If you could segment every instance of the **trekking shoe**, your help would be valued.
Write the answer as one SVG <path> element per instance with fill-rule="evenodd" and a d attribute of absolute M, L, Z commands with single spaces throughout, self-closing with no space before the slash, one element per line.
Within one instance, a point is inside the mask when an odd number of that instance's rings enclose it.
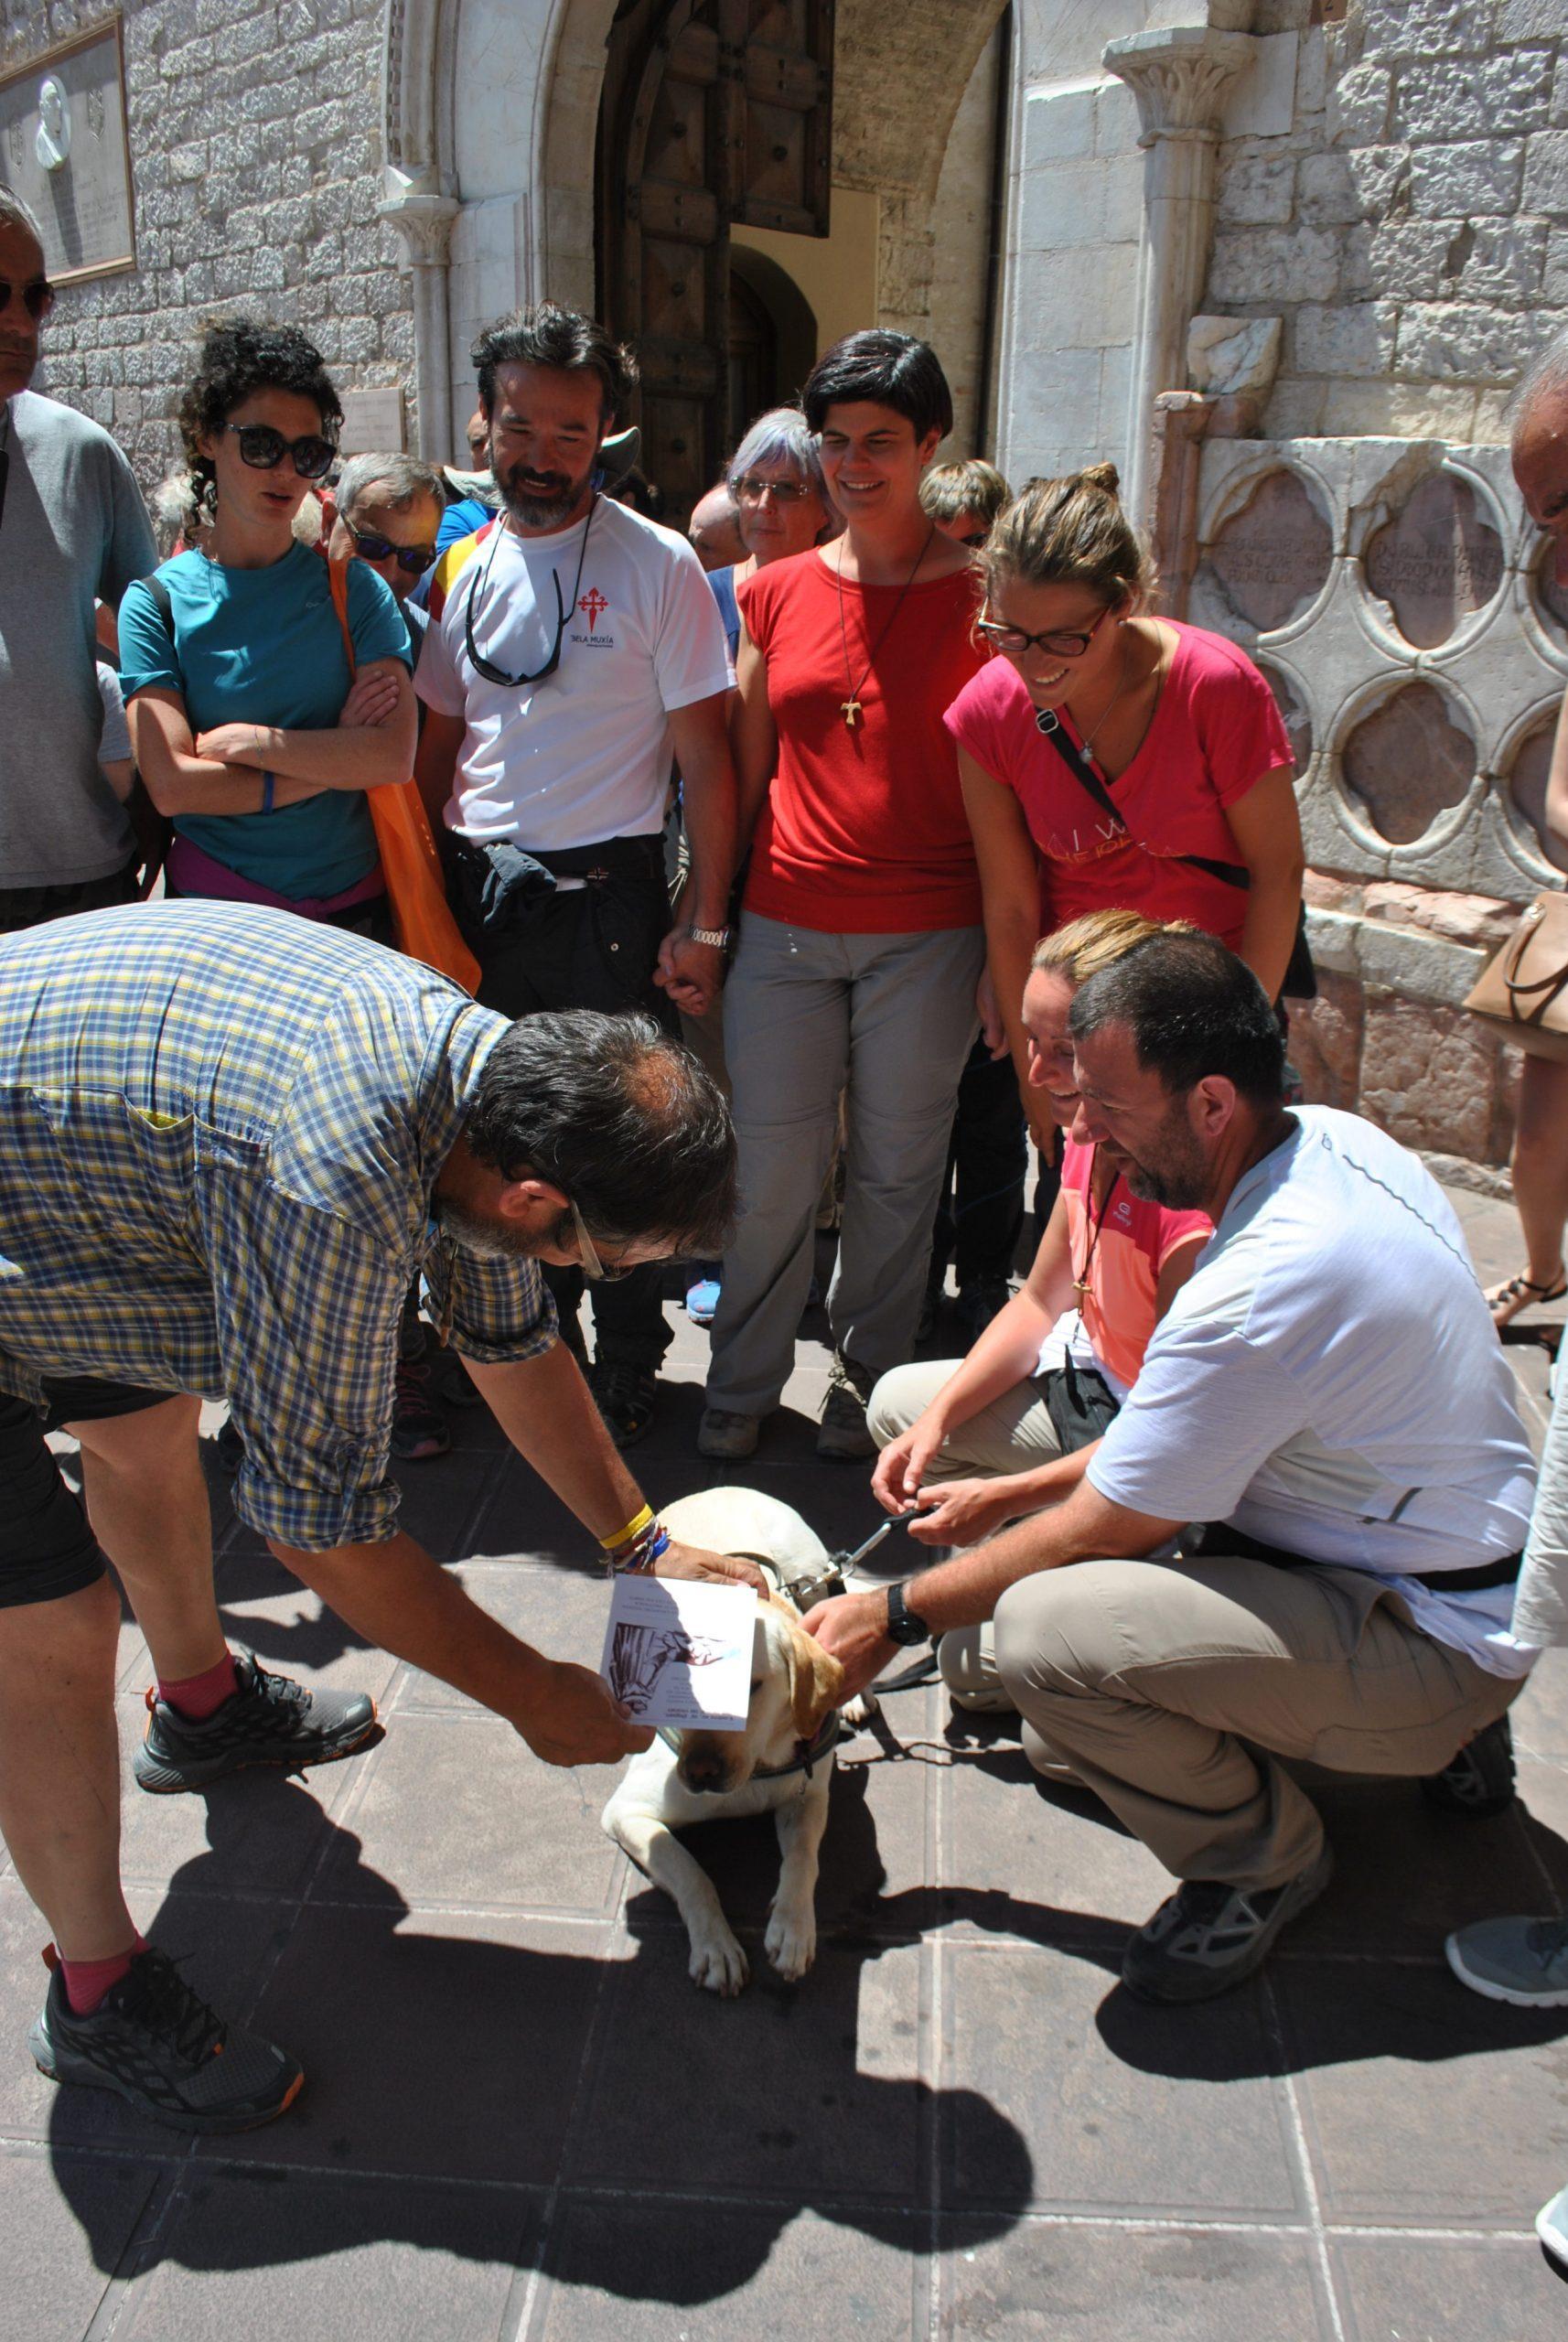
<path fill-rule="evenodd" d="M 1568 2282 L 1568 2187 L 1563 2187 L 1538 2214 L 1535 2224 L 1536 2232 L 1548 2262 L 1557 2276 Z"/>
<path fill-rule="evenodd" d="M 757 1447 L 760 1425 L 758 1418 L 722 1408 L 707 1407 L 703 1413 L 697 1435 L 697 1452 L 703 1456 L 725 1460 L 739 1460 L 752 1456 Z"/>
<path fill-rule="evenodd" d="M 1461 1982 L 1487 1998 L 1519 2007 L 1553 2008 L 1568 2005 L 1568 1920 L 1505 1916 L 1476 1923 L 1450 1934 L 1444 1946 L 1449 1967 Z"/>
<path fill-rule="evenodd" d="M 431 1368 L 420 1359 L 400 1359 L 396 1371 L 394 1414 L 390 1444 L 392 1456 L 401 1460 L 424 1460 L 446 1453 L 451 1444 L 449 1429 L 433 1396 Z"/>
<path fill-rule="evenodd" d="M 623 1450 L 639 1443 L 651 1428 L 657 1410 L 657 1379 L 653 1370 L 627 1361 L 599 1359 L 594 1365 L 590 1379 L 594 1397 L 616 1447 Z"/>
<path fill-rule="evenodd" d="M 129 1972 L 85 2015 L 72 2012 L 51 1946 L 44 1957 L 52 1970 L 45 2007 L 29 2032 L 29 2048 L 38 2068 L 48 2079 L 115 2091 L 154 2121 L 184 2132 L 209 2133 L 249 2130 L 268 2122 L 287 2110 L 303 2085 L 303 2068 L 282 2050 L 255 2034 L 225 2025 L 180 1977 L 177 1962 L 160 1951 L 146 1949 L 134 1957 Z"/>
<path fill-rule="evenodd" d="M 1240 1982 L 1262 1965 L 1282 1928 L 1321 1894 L 1332 1874 L 1332 1854 L 1326 1844 L 1312 1865 L 1294 1878 L 1273 1889 L 1251 1889 L 1221 1882 L 1186 1881 L 1129 1942 L 1122 1968 L 1122 1981 L 1139 1997 L 1164 2003 L 1188 2003 L 1213 1997 Z"/>
<path fill-rule="evenodd" d="M 248 1767 L 268 1765 L 293 1771 L 347 1756 L 361 1746 L 377 1730 L 376 1705 L 368 1694 L 310 1690 L 288 1679 L 267 1672 L 249 1653 L 232 1654 L 239 1688 L 209 1717 L 197 1722 L 181 1716 L 150 1687 L 145 1695 L 149 1715 L 144 1740 L 135 1752 L 132 1768 L 141 1789 L 159 1794 L 202 1789 L 228 1774 Z"/>
<path fill-rule="evenodd" d="M 226 1471 L 232 1475 L 237 1474 L 244 1460 L 244 1445 L 231 1419 L 226 1418 L 219 1429 L 215 1442 L 220 1461 Z"/>
<path fill-rule="evenodd" d="M 866 1423 L 865 1409 L 871 1388 L 870 1379 L 835 1354 L 815 1445 L 818 1456 L 837 1460 L 856 1460 L 872 1457 L 879 1451 Z"/>
<path fill-rule="evenodd" d="M 1439 1773 L 1421 1780 L 1422 1798 L 1434 1810 L 1472 1819 L 1489 1818 L 1509 1810 L 1516 1797 L 1516 1778 L 1510 1722 L 1506 1714 L 1482 1729 Z"/>
<path fill-rule="evenodd" d="M 1005 1277 L 979 1277 L 961 1284 L 953 1307 L 953 1315 L 961 1331 L 965 1348 L 970 1348 L 1012 1298 L 1011 1289 Z"/>

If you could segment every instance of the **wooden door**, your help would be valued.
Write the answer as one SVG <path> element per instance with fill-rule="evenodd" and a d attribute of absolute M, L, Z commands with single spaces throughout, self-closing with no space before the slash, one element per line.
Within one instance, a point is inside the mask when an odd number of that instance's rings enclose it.
<path fill-rule="evenodd" d="M 828 233 L 833 0 L 623 0 L 611 34 L 599 124 L 598 252 L 601 307 L 612 330 L 636 347 L 642 378 L 634 415 L 643 430 L 643 468 L 665 491 L 671 521 L 680 523 L 718 473 L 730 445 L 728 229 L 735 221 L 819 236 Z"/>

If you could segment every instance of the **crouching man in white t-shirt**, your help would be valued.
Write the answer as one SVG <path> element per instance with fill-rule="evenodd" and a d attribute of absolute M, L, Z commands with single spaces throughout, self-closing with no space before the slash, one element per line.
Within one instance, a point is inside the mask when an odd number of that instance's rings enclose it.
<path fill-rule="evenodd" d="M 1134 1196 L 1211 1216 L 1216 1232 L 1149 1342 L 1141 1375 L 1072 1497 L 910 1584 L 821 1604 L 805 1624 L 846 1666 L 846 1696 L 875 1677 L 897 1646 L 995 1617 L 995 1659 L 1036 1761 L 1070 1767 L 1184 1883 L 1129 1944 L 1122 1981 L 1163 2002 L 1206 1999 L 1252 1972 L 1283 1927 L 1326 1885 L 1332 1864 L 1318 1813 L 1288 1772 L 1265 1752 L 1357 1772 L 1429 1776 L 1507 1711 L 1534 1655 L 1508 1632 L 1535 1475 L 1504 1361 L 1453 1212 L 1416 1158 L 1357 1116 L 1282 1103 L 1282 1037 L 1257 981 L 1220 943 L 1199 935 L 1154 938 L 1081 986 L 1069 1015 L 1080 1104 L 1074 1136 L 1116 1154 Z M 1155 1557 L 1180 1535 L 1187 1558 Z"/>

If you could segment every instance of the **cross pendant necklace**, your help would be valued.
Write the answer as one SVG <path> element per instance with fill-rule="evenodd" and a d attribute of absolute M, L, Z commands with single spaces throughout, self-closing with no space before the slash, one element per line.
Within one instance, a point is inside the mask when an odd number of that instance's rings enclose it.
<path fill-rule="evenodd" d="M 846 681 L 850 694 L 839 706 L 845 727 L 853 732 L 863 714 L 863 704 L 860 694 L 874 668 L 875 658 L 886 642 L 938 531 L 933 521 L 888 618 L 871 650 L 858 684 L 854 682 L 848 645 L 843 591 L 843 539 L 839 541 L 838 557 L 835 566 L 838 604 Z"/>
<path fill-rule="evenodd" d="M 1090 1296 L 1092 1265 L 1108 1208 L 1122 1177 L 1119 1169 L 1112 1176 L 1101 1200 L 1098 1218 L 1093 1214 L 1094 1161 L 1091 1155 L 1090 1171 L 1086 1198 L 1086 1217 L 1090 1230 L 1090 1240 L 1081 1271 L 1075 1278 L 1072 1288 L 1081 1303 Z"/>

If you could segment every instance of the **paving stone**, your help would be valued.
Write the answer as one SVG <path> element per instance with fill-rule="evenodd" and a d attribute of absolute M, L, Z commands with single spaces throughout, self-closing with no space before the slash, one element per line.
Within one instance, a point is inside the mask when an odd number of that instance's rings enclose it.
<path fill-rule="evenodd" d="M 677 2329 L 683 2342 L 735 2342 L 736 2337 L 775 2331 L 808 2341 L 817 2334 L 851 2335 L 859 2342 L 922 2342 L 929 2332 L 927 2220 L 882 2214 L 888 2233 L 879 2240 L 814 2212 L 767 2210 L 708 2203 L 701 2208 L 701 2251 L 694 2250 L 693 2207 L 688 2201 L 568 2196 L 558 2213 L 545 2261 L 553 2282 L 536 2305 L 525 2342 L 601 2342 L 612 2331 L 619 2342 L 669 2342 Z"/>
<path fill-rule="evenodd" d="M 1568 2011 L 1526 2012 L 1489 2002 L 1464 1988 L 1446 1969 L 1376 1961 L 1304 1964 L 1280 1961 L 1271 1973 L 1326 2220 L 1423 2228 L 1516 2228 L 1560 2186 L 1568 2169 Z"/>
<path fill-rule="evenodd" d="M 1037 1942 L 1122 1941 L 1124 1928 L 1141 1925 L 1172 1889 L 1168 1872 L 1090 1793 L 1043 1783 L 1029 1766 L 1015 1737 L 1016 1719 L 953 1716 L 946 1735 L 959 1748 L 951 1770 L 942 1874 L 946 1906 L 963 1932 L 1012 1932 Z"/>
<path fill-rule="evenodd" d="M 688 1977 L 685 1939 L 661 1930 L 640 1939 L 634 1961 L 616 1966 L 608 1979 L 582 2121 L 569 2146 L 564 2172 L 569 2183 L 638 2187 L 647 2184 L 651 2146 L 661 2185 L 731 2196 L 794 2196 L 818 2203 L 836 2194 L 908 2206 L 929 2202 L 928 2162 L 922 2145 L 931 2101 L 921 2069 L 921 1953 L 918 1948 L 886 1948 L 875 1955 L 836 1942 L 821 1946 L 816 1964 L 798 1987 L 779 1983 L 764 1960 L 754 1960 L 752 1980 L 740 1997 L 725 2001 L 700 1990 Z M 984 2131 L 1003 2184 L 1021 2167 L 1016 2140 L 994 2121 Z"/>
<path fill-rule="evenodd" d="M 944 2337 L 1005 2337 L 1007 2342 L 1125 2342 L 1146 2336 L 1168 2342 L 1325 2342 L 1332 2332 L 1315 2278 L 1312 2246 L 1306 2236 L 1230 2229 L 1224 2232 L 1058 2225 L 1029 2218 L 995 2245 L 948 2252 L 943 2259 L 940 2333 Z"/>
<path fill-rule="evenodd" d="M 944 2109 L 944 2199 L 950 2203 L 988 2200 L 993 2192 L 993 2167 L 984 2137 L 968 2120 L 981 2107 L 1018 2125 L 1033 2164 L 1032 2204 L 1058 2212 L 1151 2209 L 1176 2218 L 1204 2213 L 1255 2219 L 1298 2218 L 1303 2210 L 1288 2135 L 1288 2112 L 1254 1986 L 1198 2008 L 1166 2010 L 1136 2002 L 1096 1955 L 949 1943 L 941 1948 L 947 2057 L 942 2079 L 964 2086 L 969 2095 Z"/>
<path fill-rule="evenodd" d="M 172 1878 L 188 1890 L 212 1896 L 234 1889 L 249 1894 L 286 1894 L 299 1891 L 321 1853 L 331 1811 L 344 1800 L 366 1756 L 353 1756 L 291 1778 L 275 1767 L 250 1767 L 201 1791 L 153 1796 L 136 1788 L 130 1770 L 132 1754 L 142 1737 L 147 1716 L 141 1698 L 116 1701 L 122 1751 L 123 1873 L 127 1881 L 158 1888 Z"/>
<path fill-rule="evenodd" d="M 490 1913 L 464 1918 L 408 1912 L 391 1886 L 386 1909 L 316 1908 L 304 1912 L 263 1996 L 255 2023 L 302 2059 L 307 2087 L 285 2122 L 222 2144 L 226 2157 L 238 2162 L 536 2185 L 553 2177 L 610 1930 Z"/>
<path fill-rule="evenodd" d="M 609 1587 L 603 1567 L 580 1557 L 575 1564 L 543 1565 L 529 1560 L 466 1562 L 453 1571 L 472 1599 L 508 1630 L 552 1658 L 573 1660 L 597 1671 L 609 1606 Z M 479 1716 L 485 1713 L 478 1704 L 435 1677 L 411 1666 L 397 1703 L 399 1717 L 413 1713 Z"/>
<path fill-rule="evenodd" d="M 310 1900 L 382 1902 L 388 1878 L 416 1904 L 478 1906 L 613 1918 L 625 1859 L 597 1825 L 618 1774 L 616 1767 L 564 1768 L 544 1765 L 500 1719 L 476 1712 L 464 1715 L 394 1715 L 385 1744 L 364 1764 L 364 1782 L 352 1813 L 354 1836 L 339 1832 L 311 1886 Z"/>
<path fill-rule="evenodd" d="M 1345 2342 L 1445 2342 L 1495 2336 L 1511 2342 L 1561 2342 L 1568 2312 L 1568 2292 L 1552 2272 L 1535 2243 L 1343 2238 L 1333 2240 L 1330 2250 L 1345 2315 Z M 1521 2224 L 1528 2227 L 1538 2207 L 1531 2203 Z"/>
<path fill-rule="evenodd" d="M 59 2342 L 86 2330 L 154 2189 L 164 2176 L 160 2167 L 99 2156 L 47 2155 L 35 2150 L 0 2154 L 0 2190 L 5 2211 L 0 2221 L 0 2291 L 6 2342 Z"/>
<path fill-rule="evenodd" d="M 183 2180 L 171 2220 L 157 2238 L 158 2265 L 133 2285 L 114 2331 L 127 2342 L 234 2342 L 234 2337 L 327 2336 L 334 2342 L 383 2342 L 388 2336 L 436 2335 L 455 2342 L 495 2342 L 506 2325 L 509 2301 L 536 2253 L 542 2224 L 539 2204 L 520 2190 L 351 2178 L 331 2174 L 199 2167 Z"/>

